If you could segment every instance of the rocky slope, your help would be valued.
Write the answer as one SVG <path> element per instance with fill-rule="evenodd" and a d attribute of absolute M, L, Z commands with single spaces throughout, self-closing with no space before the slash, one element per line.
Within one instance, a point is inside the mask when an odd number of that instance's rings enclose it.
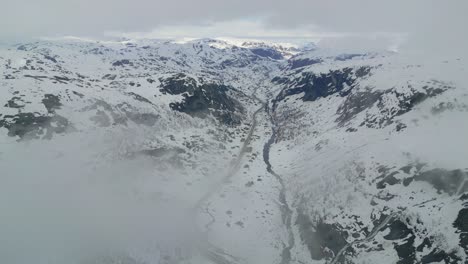
<path fill-rule="evenodd" d="M 459 58 L 419 57 L 388 52 L 352 53 L 257 42 L 234 43 L 220 40 L 203 39 L 183 43 L 153 40 L 102 42 L 75 40 L 45 41 L 1 46 L 0 51 L 0 163 L 1 169 L 0 206 L 5 213 L 0 254 L 9 263 L 185 263 L 467 263 L 467 194 L 468 190 L 467 135 L 468 94 L 466 90 L 466 59 Z"/>

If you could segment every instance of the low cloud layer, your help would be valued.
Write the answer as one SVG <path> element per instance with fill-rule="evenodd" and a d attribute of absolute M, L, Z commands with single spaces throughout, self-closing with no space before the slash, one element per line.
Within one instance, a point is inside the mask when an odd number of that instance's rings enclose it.
<path fill-rule="evenodd" d="M 16 264 L 25 263 L 51 264 L 72 263 L 99 263 L 93 259 L 112 256 L 133 257 L 140 261 L 131 263 L 153 263 L 163 258 L 162 253 L 173 254 L 173 249 L 190 250 L 199 247 L 202 236 L 193 220 L 195 216 L 191 206 L 175 198 L 159 197 L 156 190 L 160 184 L 160 174 L 154 170 L 154 162 L 145 158 L 124 159 L 116 157 L 123 141 L 134 143 L 139 142 L 132 133 L 119 131 L 111 134 L 90 133 L 86 135 L 71 134 L 51 141 L 39 141 L 21 142 L 9 141 L 1 142 L 0 161 L 2 183 L 0 187 L 0 209 L 2 213 L 2 224 L 0 228 L 0 262 Z M 175 172 L 167 171 L 172 176 L 176 176 Z"/>
<path fill-rule="evenodd" d="M 327 1 L 311 0 L 272 1 L 263 0 L 249 1 L 245 0 L 229 1 L 203 0 L 199 1 L 177 0 L 171 1 L 153 0 L 100 0 L 96 1 L 88 0 L 22 0 L 3 3 L 0 19 L 1 31 L 4 36 L 69 34 L 78 35 L 97 35 L 107 31 L 150 31 L 162 26 L 179 25 L 190 27 L 197 26 L 201 28 L 235 20 L 262 20 L 264 29 L 289 30 L 307 27 L 319 32 L 418 32 L 442 34 L 447 31 L 462 33 L 465 19 L 463 14 L 467 9 L 468 3 L 462 0 L 444 1 L 435 0 L 395 1 L 386 1 L 356 0 L 352 1 L 336 0 Z M 245 34 L 250 33 L 250 27 L 243 28 Z"/>

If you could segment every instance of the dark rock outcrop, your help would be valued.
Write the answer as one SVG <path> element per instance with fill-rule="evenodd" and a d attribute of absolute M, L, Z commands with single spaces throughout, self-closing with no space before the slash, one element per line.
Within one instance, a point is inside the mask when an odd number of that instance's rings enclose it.
<path fill-rule="evenodd" d="M 59 115 L 42 115 L 38 113 L 19 113 L 15 115 L 10 115 L 0 116 L 0 127 L 7 128 L 9 136 L 18 136 L 22 139 L 33 138 L 39 138 L 48 139 L 52 138 L 54 133 L 60 134 L 61 133 L 65 133 L 70 124 L 67 119 Z"/>
<path fill-rule="evenodd" d="M 413 181 L 423 181 L 427 182 L 433 186 L 439 193 L 442 192 L 449 193 L 447 194 L 451 195 L 457 194 L 458 191 L 463 192 L 461 193 L 468 191 L 468 173 L 459 169 L 451 170 L 441 169 L 437 168 L 419 173 L 413 177 L 405 180 L 404 184 L 409 185 Z"/>
<path fill-rule="evenodd" d="M 221 122 L 228 125 L 239 125 L 241 120 L 240 114 L 242 111 L 241 105 L 227 94 L 230 87 L 222 85 L 212 84 L 206 84 L 194 88 L 193 92 L 184 95 L 184 101 L 176 103 L 171 103 L 170 106 L 174 110 L 186 113 L 193 116 L 202 117 L 202 118 L 211 113 Z"/>
<path fill-rule="evenodd" d="M 123 60 L 119 60 L 112 63 L 113 66 L 123 66 L 127 65 L 129 66 L 133 66 L 133 64 L 130 60 L 126 59 L 121 59 Z"/>
<path fill-rule="evenodd" d="M 228 125 L 236 125 L 240 124 L 241 118 L 240 114 L 243 110 L 242 106 L 234 99 L 229 94 L 232 88 L 228 86 L 216 84 L 207 84 L 197 85 L 196 80 L 183 74 L 178 74 L 166 79 L 160 79 L 161 85 L 160 92 L 175 95 L 182 94 L 184 98 L 183 101 L 179 102 L 171 103 L 170 107 L 174 110 L 194 116 L 203 118 L 210 114 L 211 114 L 221 122 Z"/>
<path fill-rule="evenodd" d="M 338 117 L 335 121 L 341 126 L 345 125 L 360 113 L 374 107 L 378 108 L 378 114 L 366 114 L 365 119 L 360 125 L 372 128 L 382 128 L 394 123 L 394 118 L 402 115 L 410 111 L 419 104 L 430 98 L 437 96 L 452 87 L 435 83 L 434 87 L 425 86 L 417 90 L 409 85 L 407 93 L 401 93 L 392 88 L 385 90 L 373 90 L 369 88 L 349 93 L 344 102 L 338 107 L 337 112 Z M 370 73 L 366 70 L 356 71 L 356 76 L 360 75 L 365 76 Z M 397 125 L 397 130 L 399 131 L 405 128 L 405 124 L 401 123 Z M 398 104 L 387 103 L 396 101 Z"/>
<path fill-rule="evenodd" d="M 312 259 L 317 260 L 326 259 L 330 259 L 338 253 L 347 243 L 346 241 L 347 233 L 340 230 L 339 226 L 335 224 L 330 224 L 320 220 L 315 223 L 313 223 L 307 215 L 299 211 L 295 224 L 298 225 L 300 233 L 301 240 L 306 244 Z M 352 247 L 347 250 L 352 251 Z"/>
<path fill-rule="evenodd" d="M 165 94 L 168 93 L 166 94 L 176 95 L 184 93 L 193 93 L 197 85 L 196 80 L 183 74 L 177 74 L 166 79 L 162 79 L 158 80 L 161 82 L 161 87 L 160 91 Z"/>
<path fill-rule="evenodd" d="M 42 102 L 46 108 L 49 113 L 53 113 L 62 106 L 62 102 L 61 104 L 60 99 L 58 96 L 51 94 L 45 94 L 44 97 L 44 99 L 42 99 Z"/>
<path fill-rule="evenodd" d="M 251 48 L 250 51 L 256 55 L 263 57 L 272 58 L 270 59 L 278 60 L 283 59 L 283 57 L 281 53 L 274 49 L 264 48 Z"/>
<path fill-rule="evenodd" d="M 453 224 L 454 227 L 457 228 L 459 234 L 460 240 L 459 245 L 466 251 L 464 252 L 468 254 L 468 203 L 466 203 L 464 208 L 460 210 L 456 219 Z"/>
<path fill-rule="evenodd" d="M 293 59 L 289 60 L 288 65 L 290 69 L 295 69 L 303 67 L 321 63 L 323 62 L 323 60 L 319 58 L 315 59 L 306 58 L 304 59 Z"/>
<path fill-rule="evenodd" d="M 314 101 L 320 98 L 324 98 L 336 94 L 340 96 L 344 96 L 348 95 L 357 83 L 358 74 L 361 78 L 370 73 L 370 69 L 363 69 L 368 67 L 363 66 L 357 69 L 347 67 L 339 70 L 334 70 L 327 73 L 316 74 L 307 72 L 302 74 L 300 78 L 289 80 L 287 84 L 287 88 L 283 90 L 275 100 L 280 101 L 289 96 L 302 93 L 304 94 L 302 98 L 303 101 Z"/>

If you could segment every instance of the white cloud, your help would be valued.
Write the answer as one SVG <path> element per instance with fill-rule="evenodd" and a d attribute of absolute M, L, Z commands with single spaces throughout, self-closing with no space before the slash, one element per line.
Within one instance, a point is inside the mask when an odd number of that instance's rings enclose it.
<path fill-rule="evenodd" d="M 320 33 L 317 27 L 312 25 L 308 25 L 294 28 L 280 29 L 271 28 L 265 26 L 264 19 L 239 19 L 237 20 L 225 21 L 188 25 L 165 25 L 159 26 L 150 31 L 144 32 L 121 32 L 113 31 L 105 33 L 108 36 L 113 36 L 124 37 L 133 39 L 144 38 L 199 38 L 208 37 L 212 38 L 219 37 L 264 38 L 304 38 L 317 39 L 328 36 L 340 36 L 343 34 L 337 33 L 324 32 Z"/>
<path fill-rule="evenodd" d="M 212 37 L 216 36 L 239 37 L 305 37 L 315 39 L 329 38 L 336 40 L 343 36 L 365 36 L 369 39 L 382 39 L 383 35 L 399 35 L 392 45 L 395 50 L 401 43 L 406 48 L 416 50 L 422 48 L 435 51 L 463 51 L 468 42 L 465 26 L 468 22 L 465 13 L 468 7 L 468 0 L 411 0 L 378 1 L 372 0 L 294 0 L 286 1 L 252 0 L 223 1 L 215 0 L 175 0 L 169 1 L 155 0 L 23 0 L 3 2 L 0 17 L 0 38 L 74 35 L 100 37 L 106 32 L 119 33 L 131 37 Z M 405 38 L 408 42 L 402 43 Z"/>

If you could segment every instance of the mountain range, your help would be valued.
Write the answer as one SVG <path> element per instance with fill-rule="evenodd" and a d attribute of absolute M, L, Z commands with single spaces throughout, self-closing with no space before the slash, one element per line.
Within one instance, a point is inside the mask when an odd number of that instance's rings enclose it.
<path fill-rule="evenodd" d="M 0 53 L 0 206 L 3 210 L 0 245 L 2 263 L 111 263 L 134 264 L 171 263 L 400 263 L 468 263 L 468 121 L 467 67 L 465 58 L 407 54 L 388 51 L 344 51 L 322 48 L 313 44 L 301 45 L 249 40 L 198 39 L 185 41 L 159 40 L 89 41 L 77 39 L 65 39 L 1 45 Z"/>

